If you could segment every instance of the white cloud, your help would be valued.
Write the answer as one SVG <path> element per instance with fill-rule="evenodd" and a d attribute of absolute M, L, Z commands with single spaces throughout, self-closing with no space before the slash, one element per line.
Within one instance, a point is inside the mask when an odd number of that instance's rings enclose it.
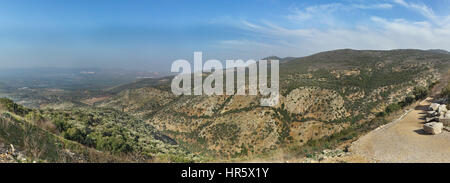
<path fill-rule="evenodd" d="M 393 8 L 393 5 L 388 3 L 374 4 L 346 4 L 336 3 L 332 3 L 330 4 L 326 4 L 311 6 L 302 9 L 296 8 L 292 8 L 292 10 L 293 14 L 287 16 L 289 19 L 300 22 L 312 19 L 325 19 L 326 17 L 330 18 L 333 13 L 340 11 L 348 11 L 357 10 L 362 9 L 360 10 L 377 9 L 389 9 Z"/>
<path fill-rule="evenodd" d="M 435 14 L 435 12 L 429 7 L 424 4 L 423 4 L 408 2 L 404 0 L 394 0 L 394 2 L 404 7 L 417 12 L 419 13 L 430 21 L 434 24 L 441 26 L 450 28 L 450 15 L 440 16 Z"/>
<path fill-rule="evenodd" d="M 314 21 L 322 21 L 326 28 L 310 28 L 315 26 L 300 25 L 295 28 L 267 21 L 257 22 L 241 21 L 241 28 L 249 32 L 248 34 L 257 38 L 250 40 L 230 40 L 219 43 L 222 47 L 226 47 L 232 49 L 237 52 L 244 50 L 247 55 L 251 55 L 255 57 L 260 57 L 272 55 L 283 56 L 304 56 L 318 52 L 329 50 L 349 48 L 354 49 L 372 49 L 377 50 L 400 49 L 443 49 L 450 50 L 450 24 L 443 20 L 448 20 L 449 15 L 436 15 L 433 9 L 424 5 L 411 3 L 401 0 L 395 0 L 394 3 L 398 4 L 397 8 L 407 8 L 425 17 L 425 19 L 420 21 L 407 20 L 406 17 L 390 18 L 385 18 L 378 16 L 372 16 L 368 15 L 367 19 L 360 17 L 364 20 L 345 27 L 339 26 L 333 26 L 325 21 L 317 19 L 333 19 L 332 13 L 336 11 L 342 11 L 346 8 L 373 8 L 377 7 L 392 8 L 392 5 L 364 5 L 359 6 L 353 5 L 332 4 L 315 6 L 308 7 L 302 10 L 293 11 L 291 15 L 287 16 L 290 20 L 303 21 L 310 19 Z M 347 20 L 335 20 L 344 22 Z"/>
<path fill-rule="evenodd" d="M 408 5 L 404 0 L 394 0 L 395 3 L 405 6 L 409 6 Z"/>
<path fill-rule="evenodd" d="M 327 4 L 307 7 L 302 10 L 297 8 L 293 8 L 293 13 L 292 15 L 288 15 L 288 18 L 295 21 L 303 21 L 307 20 L 321 16 L 325 16 L 330 14 L 343 7 L 342 4 L 336 3 L 332 4 Z"/>
<path fill-rule="evenodd" d="M 356 4 L 350 5 L 354 8 L 361 9 L 392 9 L 394 5 L 386 3 L 381 3 L 383 4 L 372 4 L 368 5 L 362 4 Z"/>

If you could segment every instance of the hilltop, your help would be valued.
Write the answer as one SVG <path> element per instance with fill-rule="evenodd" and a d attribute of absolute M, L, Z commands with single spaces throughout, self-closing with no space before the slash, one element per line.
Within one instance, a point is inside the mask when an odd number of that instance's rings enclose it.
<path fill-rule="evenodd" d="M 450 54 L 450 52 L 446 51 L 448 50 L 436 49 L 430 49 L 432 50 L 427 50 L 427 51 L 436 53 L 445 54 Z"/>

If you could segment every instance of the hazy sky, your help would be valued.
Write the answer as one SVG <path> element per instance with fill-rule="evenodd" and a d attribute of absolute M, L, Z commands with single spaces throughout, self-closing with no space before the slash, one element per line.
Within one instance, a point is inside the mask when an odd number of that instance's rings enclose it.
<path fill-rule="evenodd" d="M 258 59 L 269 55 L 286 56 L 302 56 L 321 51 L 344 48 L 363 49 L 385 49 L 408 48 L 428 49 L 437 48 L 450 50 L 450 0 L 387 0 L 383 1 L 357 0 L 332 1 L 324 0 L 297 1 L 281 0 L 251 0 L 247 1 L 217 0 L 192 1 L 184 0 L 163 0 L 159 1 L 143 0 L 0 0 L 0 68 L 21 67 L 100 67 L 157 70 L 169 70 L 172 62 L 177 59 L 193 60 L 193 51 L 202 51 L 205 58 L 226 59 Z"/>

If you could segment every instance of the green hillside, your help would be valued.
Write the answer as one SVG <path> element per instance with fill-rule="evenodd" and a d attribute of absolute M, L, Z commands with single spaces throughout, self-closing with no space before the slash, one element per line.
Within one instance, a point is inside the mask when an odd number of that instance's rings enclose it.
<path fill-rule="evenodd" d="M 175 141 L 166 136 L 159 133 L 152 127 L 144 122 L 124 113 L 111 109 L 79 108 L 68 110 L 52 110 L 30 109 L 17 104 L 8 99 L 0 99 L 0 120 L 1 124 L 0 133 L 0 142 L 7 144 L 12 144 L 26 152 L 30 159 L 48 162 L 181 162 L 200 161 L 199 158 L 178 147 Z"/>
<path fill-rule="evenodd" d="M 375 115 L 385 111 L 387 106 L 401 102 L 413 95 L 413 90 L 418 87 L 427 88 L 439 80 L 440 74 L 448 69 L 450 58 L 447 54 L 418 50 L 364 51 L 347 49 L 325 52 L 302 58 L 286 58 L 280 66 L 281 104 L 276 107 L 260 107 L 259 102 L 260 96 L 175 96 L 168 90 L 170 82 L 163 82 L 157 85 L 154 79 L 142 80 L 132 84 L 129 88 L 122 86 L 120 93 L 98 103 L 98 107 L 111 107 L 134 115 L 145 120 L 167 135 L 177 140 L 181 145 L 194 152 L 202 153 L 208 156 L 218 157 L 226 159 L 244 157 L 263 156 L 274 152 L 287 146 L 303 146 L 309 141 L 333 135 L 346 129 L 355 128 L 360 124 L 372 121 Z"/>

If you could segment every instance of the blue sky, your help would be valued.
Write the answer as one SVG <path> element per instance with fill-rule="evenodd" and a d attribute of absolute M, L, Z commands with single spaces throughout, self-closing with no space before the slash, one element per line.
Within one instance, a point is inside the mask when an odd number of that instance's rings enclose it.
<path fill-rule="evenodd" d="M 217 0 L 192 1 L 168 0 L 154 1 L 148 0 L 0 0 L 0 64 L 3 68 L 22 67 L 97 67 L 142 69 L 156 71 L 168 71 L 172 62 L 177 59 L 193 60 L 193 51 L 202 51 L 206 59 L 257 59 L 272 55 L 283 56 L 303 56 L 322 51 L 345 48 L 360 49 L 391 49 L 406 48 L 429 49 L 439 48 L 450 50 L 450 0 L 421 1 L 417 0 L 345 0 L 341 1 L 315 0 L 306 1 L 274 0 L 223 1 Z"/>

